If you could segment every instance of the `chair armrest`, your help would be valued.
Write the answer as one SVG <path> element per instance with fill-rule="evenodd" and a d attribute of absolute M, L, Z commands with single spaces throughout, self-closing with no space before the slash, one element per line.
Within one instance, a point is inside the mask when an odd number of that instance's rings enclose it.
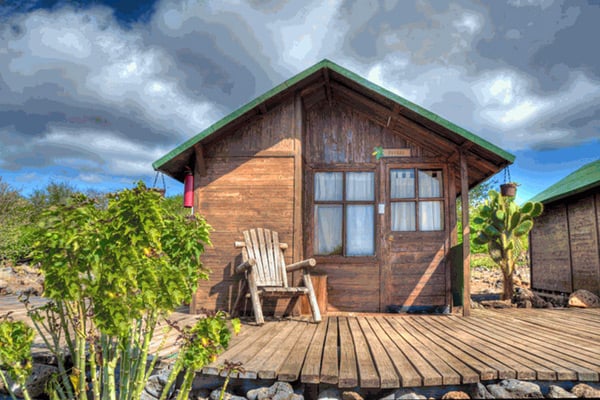
<path fill-rule="evenodd" d="M 245 271 L 253 267 L 256 263 L 257 262 L 253 259 L 248 259 L 248 260 L 239 265 L 235 267 L 235 271 L 236 273 L 240 273 Z"/>
<path fill-rule="evenodd" d="M 314 258 L 310 258 L 306 260 L 291 264 L 286 267 L 286 271 L 289 272 L 305 268 L 311 268 L 315 267 L 317 263 L 315 259 Z"/>

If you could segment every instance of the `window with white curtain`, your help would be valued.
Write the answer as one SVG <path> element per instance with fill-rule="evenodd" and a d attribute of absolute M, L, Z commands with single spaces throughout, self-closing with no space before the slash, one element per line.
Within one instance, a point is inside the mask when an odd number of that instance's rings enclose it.
<path fill-rule="evenodd" d="M 348 172 L 315 172 L 314 180 L 314 255 L 372 256 L 375 252 L 375 172 L 366 171 Z"/>
<path fill-rule="evenodd" d="M 443 182 L 442 170 L 418 170 L 406 168 L 408 169 L 390 169 L 390 178 L 391 226 L 392 231 L 440 231 L 444 229 Z"/>

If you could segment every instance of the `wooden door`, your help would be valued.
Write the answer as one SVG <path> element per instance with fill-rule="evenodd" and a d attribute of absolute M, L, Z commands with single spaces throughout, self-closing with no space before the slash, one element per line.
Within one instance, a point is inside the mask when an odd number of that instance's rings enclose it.
<path fill-rule="evenodd" d="M 391 306 L 405 310 L 415 306 L 442 306 L 447 304 L 449 286 L 447 282 L 445 256 L 447 252 L 449 232 L 448 227 L 447 175 L 444 166 L 424 164 L 414 165 L 388 163 L 380 175 L 383 182 L 382 198 L 379 207 L 381 229 L 380 234 L 381 263 L 380 286 L 380 311 L 386 311 Z"/>

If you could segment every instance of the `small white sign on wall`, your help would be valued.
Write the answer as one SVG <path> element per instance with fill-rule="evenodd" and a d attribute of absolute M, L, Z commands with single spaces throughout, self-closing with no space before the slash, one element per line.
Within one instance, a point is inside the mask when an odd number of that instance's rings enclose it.
<path fill-rule="evenodd" d="M 378 214 L 382 215 L 385 214 L 385 203 L 379 203 L 378 206 Z"/>

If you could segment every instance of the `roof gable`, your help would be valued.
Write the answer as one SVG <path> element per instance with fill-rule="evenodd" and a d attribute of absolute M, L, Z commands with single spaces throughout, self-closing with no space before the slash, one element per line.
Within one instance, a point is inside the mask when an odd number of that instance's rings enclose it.
<path fill-rule="evenodd" d="M 533 197 L 530 201 L 536 201 L 544 203 L 547 203 L 565 198 L 575 194 L 580 193 L 595 187 L 600 186 L 600 159 L 585 165 Z"/>
<path fill-rule="evenodd" d="M 475 155 L 476 159 L 489 161 L 491 167 L 489 172 L 485 174 L 486 178 L 514 161 L 514 156 L 484 139 L 424 108 L 401 97 L 380 86 L 373 83 L 355 73 L 325 59 L 294 76 L 246 104 L 183 143 L 156 161 L 152 165 L 155 170 L 162 171 L 178 180 L 182 180 L 183 174 L 180 160 L 185 157 L 190 158 L 195 144 L 208 140 L 212 140 L 215 135 L 236 123 L 260 113 L 264 113 L 265 104 L 275 102 L 280 98 L 294 91 L 305 89 L 313 85 L 318 85 L 321 79 L 330 91 L 330 86 L 356 92 L 363 96 L 370 98 L 370 102 L 390 115 L 397 112 L 408 118 L 414 119 L 436 133 L 445 135 L 445 139 L 457 146 L 466 146 L 472 152 L 479 151 Z M 334 78 L 353 87 L 352 88 L 333 82 Z M 173 162 L 176 158 L 180 162 Z"/>

